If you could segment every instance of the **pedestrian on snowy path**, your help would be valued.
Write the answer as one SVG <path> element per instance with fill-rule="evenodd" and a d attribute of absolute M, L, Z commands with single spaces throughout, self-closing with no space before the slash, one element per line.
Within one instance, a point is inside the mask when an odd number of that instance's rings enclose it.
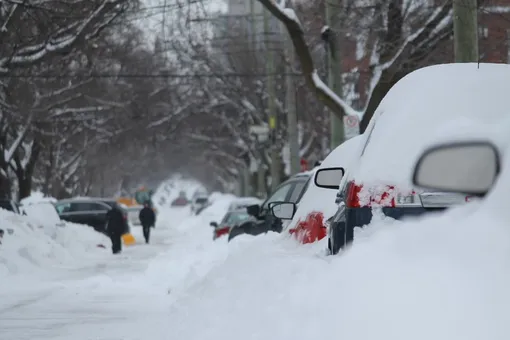
<path fill-rule="evenodd" d="M 112 244 L 112 253 L 117 254 L 121 252 L 122 248 L 122 241 L 121 237 L 126 231 L 128 229 L 124 214 L 119 207 L 115 206 L 107 213 L 107 225 L 106 230 L 111 240 Z"/>
<path fill-rule="evenodd" d="M 139 214 L 139 218 L 143 229 L 143 234 L 147 244 L 148 242 L 149 244 L 150 234 L 150 229 L 155 227 L 156 217 L 154 212 L 150 205 L 150 202 L 145 202 L 144 206 L 141 210 Z"/>

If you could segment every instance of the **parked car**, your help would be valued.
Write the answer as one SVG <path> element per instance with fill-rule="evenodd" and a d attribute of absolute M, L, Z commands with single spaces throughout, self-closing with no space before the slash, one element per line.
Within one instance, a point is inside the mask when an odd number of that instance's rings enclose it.
<path fill-rule="evenodd" d="M 254 219 L 243 223 L 238 227 L 230 229 L 229 236 L 229 241 L 235 237 L 242 234 L 257 235 L 270 231 L 279 232 L 283 231 L 284 224 L 288 224 L 288 221 L 283 221 L 273 216 L 271 211 L 273 204 L 284 202 L 290 202 L 298 204 L 309 183 L 312 172 L 308 171 L 297 174 L 292 177 L 278 186 L 261 205 L 257 204 L 246 207 L 247 211 Z"/>
<path fill-rule="evenodd" d="M 297 208 L 295 203 L 289 202 L 274 205 L 272 210 L 275 217 L 285 220 L 291 220 L 287 228 L 292 235 L 300 242 L 305 244 L 315 242 L 322 239 L 327 235 L 328 229 L 328 222 L 336 211 L 337 207 L 335 203 L 336 190 L 327 187 L 319 186 L 324 174 L 320 169 L 332 167 L 339 167 L 336 180 L 340 182 L 343 172 L 343 167 L 350 167 L 357 161 L 358 150 L 361 144 L 362 136 L 357 136 L 346 141 L 334 149 L 319 165 L 314 172 L 314 180 L 311 180 L 308 188 L 299 203 L 299 208 Z M 336 175 L 327 171 L 326 175 Z"/>
<path fill-rule="evenodd" d="M 191 203 L 191 210 L 193 214 L 197 215 L 199 214 L 210 204 L 207 196 L 198 196 L 194 198 L 193 199 Z"/>
<path fill-rule="evenodd" d="M 189 202 L 184 191 L 180 191 L 179 196 L 175 199 L 172 201 L 171 206 L 174 207 L 179 207 L 186 206 L 190 203 Z"/>
<path fill-rule="evenodd" d="M 128 212 L 119 205 L 115 199 L 103 198 L 94 198 L 87 197 L 83 198 L 77 198 L 60 200 L 54 204 L 61 219 L 69 222 L 87 225 L 93 227 L 96 231 L 105 233 L 106 229 L 106 213 L 115 206 L 121 209 L 124 214 L 124 218 L 127 223 L 128 217 Z"/>
<path fill-rule="evenodd" d="M 481 111 L 485 120 L 499 121 L 505 117 L 507 109 L 493 110 L 492 103 L 502 100 L 496 96 L 505 96 L 500 88 L 496 89 L 484 84 L 492 84 L 495 78 L 501 77 L 496 69 L 510 74 L 505 64 L 502 68 L 484 65 L 479 69 L 474 65 L 447 64 L 426 67 L 410 73 L 393 86 L 379 105 L 364 134 L 364 139 L 357 166 L 346 170 L 339 185 L 332 183 L 322 183 L 339 188 L 338 209 L 332 220 L 329 238 L 333 254 L 352 242 L 354 237 L 354 228 L 370 224 L 375 210 L 383 216 L 398 219 L 408 218 L 434 212 L 440 212 L 452 206 L 463 204 L 470 201 L 471 197 L 457 192 L 418 189 L 413 184 L 409 173 L 414 166 L 414 161 L 428 143 L 437 138 L 446 127 L 462 125 L 468 116 L 478 119 Z M 332 175 L 323 178 L 334 178 L 335 183 L 339 180 Z M 491 109 L 487 110 L 486 103 L 491 103 Z"/>
<path fill-rule="evenodd" d="M 10 211 L 20 215 L 24 213 L 20 210 L 20 204 L 12 200 L 5 199 L 1 199 L 3 200 L 0 200 L 0 209 L 2 209 Z"/>
<path fill-rule="evenodd" d="M 36 202 L 38 203 L 25 204 L 21 205 L 20 209 L 23 213 L 23 214 L 48 227 L 65 227 L 65 224 L 60 217 L 55 207 L 52 203 L 48 202 Z"/>
<path fill-rule="evenodd" d="M 249 215 L 245 208 L 240 210 L 228 211 L 223 218 L 219 224 L 213 221 L 209 224 L 214 228 L 213 235 L 213 241 L 222 236 L 228 235 L 231 229 L 237 227 L 244 222 L 249 220 L 253 220 L 253 216 Z"/>

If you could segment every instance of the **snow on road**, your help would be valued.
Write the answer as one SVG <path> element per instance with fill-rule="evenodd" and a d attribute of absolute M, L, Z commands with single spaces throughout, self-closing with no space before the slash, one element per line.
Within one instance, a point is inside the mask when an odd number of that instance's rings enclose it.
<path fill-rule="evenodd" d="M 39 280 L 42 271 L 34 275 L 3 276 L 0 293 L 0 339 L 22 340 L 27 339 L 49 340 L 68 339 L 113 340 L 146 339 L 150 330 L 151 339 L 168 339 L 170 333 L 167 316 L 170 305 L 186 290 L 187 286 L 200 279 L 215 265 L 224 261 L 227 254 L 226 240 L 212 241 L 212 231 L 208 220 L 220 219 L 231 199 L 230 195 L 219 199 L 200 216 L 190 216 L 188 208 L 163 210 L 159 216 L 159 221 L 152 234 L 152 241 L 148 246 L 144 243 L 140 228 L 134 227 L 132 231 L 138 243 L 134 246 L 125 248 L 120 256 L 113 256 L 106 248 L 104 256 L 75 267 L 46 268 L 47 273 L 43 280 Z"/>
<path fill-rule="evenodd" d="M 314 339 L 385 340 L 477 340 L 481 339 L 506 340 L 508 335 L 510 295 L 507 290 L 510 285 L 510 235 L 506 221 L 494 220 L 490 210 L 475 213 L 478 203 L 452 209 L 445 214 L 414 221 L 380 220 L 358 233 L 353 248 L 337 256 L 324 256 L 325 240 L 316 244 L 301 245 L 287 235 L 271 233 L 255 237 L 241 235 L 228 244 L 224 238 L 213 243 L 209 221 L 220 219 L 232 197 L 222 197 L 198 217 L 189 217 L 187 209 L 162 211 L 150 245 L 140 244 L 126 249 L 122 255 L 99 257 L 94 263 L 74 268 L 60 268 L 44 280 L 22 281 L 3 281 L 0 293 L 0 339 L 77 340 L 166 340 L 170 339 L 203 340 L 273 339 L 286 340 Z M 141 231 L 134 229 L 135 236 L 141 241 Z"/>

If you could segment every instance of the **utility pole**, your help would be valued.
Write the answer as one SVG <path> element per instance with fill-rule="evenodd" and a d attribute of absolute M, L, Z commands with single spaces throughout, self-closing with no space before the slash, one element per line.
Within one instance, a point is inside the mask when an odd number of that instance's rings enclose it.
<path fill-rule="evenodd" d="M 274 190 L 279 185 L 280 181 L 281 162 L 280 157 L 280 149 L 278 146 L 277 133 L 278 123 L 276 113 L 274 100 L 276 91 L 274 77 L 274 55 L 273 51 L 274 47 L 271 43 L 270 38 L 272 35 L 270 23 L 271 13 L 266 9 L 264 9 L 264 27 L 265 43 L 267 60 L 266 64 L 267 80 L 267 93 L 268 91 L 267 105 L 269 120 L 271 159 L 271 189 Z"/>
<path fill-rule="evenodd" d="M 454 43 L 455 62 L 460 63 L 479 62 L 478 39 L 478 27 L 477 0 L 453 0 L 453 5 Z"/>
<path fill-rule="evenodd" d="M 282 35 L 286 36 L 285 43 L 285 54 L 287 58 L 286 71 L 287 74 L 286 79 L 286 99 L 287 121 L 287 135 L 289 148 L 290 162 L 290 174 L 293 175 L 300 172 L 300 149 L 298 137 L 298 123 L 296 105 L 296 91 L 293 77 L 291 75 L 293 72 L 293 68 L 295 64 L 295 53 L 293 44 L 289 34 L 287 32 L 285 27 L 281 24 L 282 31 Z"/>
<path fill-rule="evenodd" d="M 332 28 L 341 17 L 341 0 L 326 0 L 325 8 L 326 14 L 326 23 L 328 28 L 322 32 L 322 37 L 326 45 L 328 60 L 328 85 L 340 98 L 343 95 L 342 86 L 341 52 L 338 33 L 334 32 Z M 343 119 L 338 118 L 332 111 L 330 114 L 330 148 L 332 150 L 345 141 L 345 135 Z"/>
<path fill-rule="evenodd" d="M 257 165 L 257 175 L 256 190 L 250 190 L 250 194 L 252 192 L 260 198 L 264 198 L 266 194 L 266 170 L 264 166 L 263 155 L 262 147 L 260 146 L 260 142 L 257 136 L 257 147 L 258 159 L 256 159 Z M 256 51 L 258 46 L 257 37 L 257 31 L 255 7 L 255 0 L 249 0 L 250 35 L 250 47 L 252 51 Z M 254 65 L 258 69 L 258 65 Z"/>

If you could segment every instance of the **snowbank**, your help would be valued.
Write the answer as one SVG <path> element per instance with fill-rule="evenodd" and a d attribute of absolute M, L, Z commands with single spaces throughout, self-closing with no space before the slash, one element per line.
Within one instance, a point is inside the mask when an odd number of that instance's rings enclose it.
<path fill-rule="evenodd" d="M 445 214 L 414 221 L 377 223 L 365 229 L 355 240 L 353 247 L 339 256 L 322 257 L 324 241 L 306 246 L 298 245 L 275 234 L 262 235 L 242 244 L 229 246 L 229 254 L 224 264 L 213 269 L 205 279 L 191 287 L 185 297 L 175 303 L 168 318 L 174 337 L 184 339 L 293 339 L 342 338 L 354 340 L 378 339 L 405 340 L 451 340 L 508 339 L 510 316 L 506 311 L 510 301 L 510 232 L 506 222 L 492 219 L 490 212 L 476 209 L 475 205 L 454 208 Z M 200 327 L 195 327 L 196 320 L 200 320 Z"/>
<path fill-rule="evenodd" d="M 28 197 L 21 200 L 20 203 L 23 205 L 29 205 L 44 202 L 52 203 L 57 202 L 57 199 L 56 199 L 52 197 L 46 197 L 43 193 L 39 191 L 35 191 Z"/>
<path fill-rule="evenodd" d="M 62 227 L 50 226 L 31 217 L 18 215 L 0 209 L 1 228 L 6 231 L 0 249 L 0 281 L 4 280 L 11 276 L 33 276 L 46 277 L 51 268 L 61 268 L 74 265 L 79 261 L 105 254 L 105 249 L 96 247 L 99 243 L 109 247 L 110 242 L 105 236 L 94 231 L 89 227 L 67 223 Z"/>
<path fill-rule="evenodd" d="M 180 191 L 184 191 L 186 194 L 186 196 L 189 200 L 197 190 L 205 191 L 205 187 L 197 181 L 193 180 L 186 180 L 181 178 L 181 176 L 174 176 L 169 179 L 163 182 L 156 190 L 152 198 L 153 203 L 158 211 L 169 207 L 172 201 L 178 197 Z"/>

